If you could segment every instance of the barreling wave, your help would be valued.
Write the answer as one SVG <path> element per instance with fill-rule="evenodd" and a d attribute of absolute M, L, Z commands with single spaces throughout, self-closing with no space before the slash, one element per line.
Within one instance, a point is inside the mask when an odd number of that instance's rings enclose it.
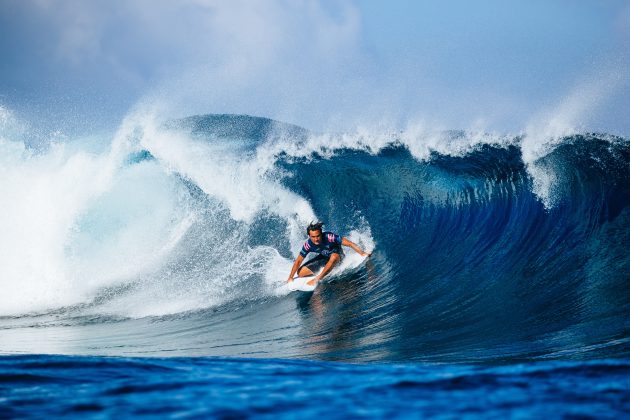
<path fill-rule="evenodd" d="M 248 116 L 210 115 L 157 124 L 150 121 L 128 121 L 105 152 L 93 154 L 59 146 L 39 155 L 5 139 L 1 147 L 14 152 L 5 155 L 2 193 L 8 205 L 1 224 L 14 227 L 2 241 L 10 256 L 3 261 L 2 327 L 14 343 L 4 351 L 32 351 L 21 331 L 26 325 L 89 330 L 81 341 L 61 346 L 61 353 L 246 355 L 367 360 L 497 360 L 628 356 L 630 300 L 630 142 L 610 135 L 578 134 L 555 141 L 555 147 L 532 162 L 523 159 L 523 136 L 494 136 L 462 132 L 433 133 L 413 138 L 407 133 L 340 135 L 315 134 L 296 126 Z M 282 286 L 304 235 L 304 225 L 318 217 L 330 228 L 375 251 L 370 261 L 352 260 L 308 300 L 293 298 Z M 121 337 L 119 323 L 125 323 L 129 331 Z"/>

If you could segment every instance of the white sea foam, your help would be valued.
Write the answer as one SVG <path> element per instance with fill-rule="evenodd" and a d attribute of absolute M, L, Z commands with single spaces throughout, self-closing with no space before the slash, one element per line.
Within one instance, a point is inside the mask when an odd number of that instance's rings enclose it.
<path fill-rule="evenodd" d="M 282 175 L 274 170 L 274 156 L 268 153 L 267 145 L 250 150 L 245 143 L 204 141 L 188 134 L 161 129 L 150 115 L 133 112 L 110 139 L 101 139 L 102 147 L 94 147 L 95 141 L 54 142 L 45 152 L 32 153 L 21 141 L 14 141 L 16 124 L 11 120 L 10 131 L 6 122 L 14 117 L 7 112 L 3 115 L 5 128 L 0 137 L 0 193 L 4 204 L 0 209 L 0 280 L 3 292 L 0 296 L 0 315 L 22 314 L 81 304 L 92 304 L 88 312 L 136 317 L 160 315 L 217 306 L 234 300 L 253 299 L 275 292 L 275 286 L 287 277 L 292 261 L 270 245 L 251 246 L 248 241 L 258 228 L 253 223 L 260 214 L 275 215 L 286 222 L 287 231 L 276 233 L 285 237 L 292 252 L 297 253 L 304 239 L 303 227 L 317 217 L 306 200 L 281 185 Z M 195 201 L 182 179 L 186 179 L 204 192 L 209 201 Z M 146 149 L 156 158 L 129 164 L 129 157 Z M 371 237 L 363 232 L 355 240 L 369 246 Z"/>
<path fill-rule="evenodd" d="M 0 143 L 0 194 L 3 204 L 0 208 L 0 279 L 3 292 L 0 296 L 0 314 L 18 314 L 89 302 L 97 290 L 125 281 L 151 266 L 173 243 L 189 223 L 190 215 L 179 207 L 177 187 L 155 163 L 148 162 L 132 166 L 122 165 L 128 151 L 121 140 L 115 140 L 112 147 L 102 154 L 83 153 L 63 144 L 53 144 L 46 153 L 33 153 L 20 142 L 3 139 Z M 125 138 L 124 132 L 117 138 Z"/>

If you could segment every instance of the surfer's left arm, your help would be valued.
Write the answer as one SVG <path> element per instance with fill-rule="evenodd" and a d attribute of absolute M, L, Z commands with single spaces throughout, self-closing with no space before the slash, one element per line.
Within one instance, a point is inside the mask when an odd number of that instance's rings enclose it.
<path fill-rule="evenodd" d="M 300 254 L 295 260 L 293 265 L 289 276 L 287 280 L 287 282 L 291 282 L 298 271 L 300 265 L 304 259 L 304 258 L 305 257 Z"/>
<path fill-rule="evenodd" d="M 342 239 L 342 245 L 348 247 L 352 248 L 355 252 L 359 253 L 362 256 L 371 256 L 371 252 L 365 252 L 354 243 L 346 238 L 344 236 Z"/>

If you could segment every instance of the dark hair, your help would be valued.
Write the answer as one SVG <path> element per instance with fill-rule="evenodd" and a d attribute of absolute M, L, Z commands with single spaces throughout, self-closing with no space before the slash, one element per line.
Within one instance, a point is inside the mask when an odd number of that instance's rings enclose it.
<path fill-rule="evenodd" d="M 306 232 L 308 237 L 310 231 L 322 231 L 323 222 L 311 222 L 308 226 Z"/>

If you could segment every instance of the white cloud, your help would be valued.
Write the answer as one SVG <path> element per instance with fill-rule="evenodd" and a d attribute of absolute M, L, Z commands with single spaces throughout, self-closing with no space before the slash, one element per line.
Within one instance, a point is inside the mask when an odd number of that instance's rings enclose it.
<path fill-rule="evenodd" d="M 56 57 L 74 70 L 98 71 L 104 77 L 144 89 L 159 88 L 160 95 L 174 106 L 186 106 L 180 112 L 233 112 L 296 118 L 296 113 L 312 113 L 337 107 L 345 98 L 359 95 L 370 84 L 356 81 L 353 77 L 362 71 L 360 46 L 361 18 L 359 11 L 352 3 L 342 1 L 324 4 L 315 0 L 235 0 L 230 2 L 215 0 L 156 1 L 144 0 L 125 1 L 121 0 L 87 2 L 79 0 L 41 1 L 32 4 L 53 25 L 52 38 L 56 40 Z M 94 83 L 100 82 L 95 74 Z"/>
<path fill-rule="evenodd" d="M 467 50 L 457 37 L 435 31 L 435 26 L 389 30 L 398 20 L 379 20 L 372 9 L 359 2 L 339 0 L 183 0 L 179 1 L 121 0 L 35 0 L 16 4 L 25 11 L 25 26 L 31 24 L 29 13 L 39 14 L 37 22 L 45 23 L 27 29 L 30 35 L 45 34 L 46 60 L 31 51 L 30 61 L 45 66 L 47 72 L 35 76 L 42 87 L 62 85 L 55 91 L 95 97 L 92 104 L 109 100 L 116 110 L 143 96 L 168 107 L 167 116 L 172 117 L 198 113 L 246 113 L 272 117 L 318 129 L 347 128 L 375 121 L 379 125 L 404 125 L 411 120 L 420 119 L 454 128 L 463 128 L 481 121 L 491 129 L 521 130 L 541 101 L 554 102 L 580 74 L 589 71 L 588 64 L 545 59 L 545 50 L 527 42 L 530 34 L 524 33 L 507 41 L 531 49 L 512 60 L 523 58 L 522 65 L 507 65 L 501 54 L 491 49 Z M 424 12 L 440 15 L 442 9 L 384 4 L 380 7 L 395 14 Z M 624 40 L 630 29 L 630 11 L 629 7 L 616 17 L 617 32 Z M 600 53 L 586 49 L 578 52 L 580 57 L 591 54 L 597 62 Z M 474 40 L 492 42 L 496 39 L 473 34 Z M 550 79 L 554 84 L 539 83 L 539 78 Z M 613 22 L 606 26 L 608 41 Z M 411 18 L 400 25 L 414 25 Z M 569 51 L 565 57 L 575 57 L 575 51 Z M 460 12 L 453 17 L 466 19 Z M 78 103 L 90 102 L 78 97 Z"/>
<path fill-rule="evenodd" d="M 345 3 L 338 3 L 342 18 L 333 18 L 317 1 L 309 0 L 286 2 L 278 0 L 254 1 L 237 0 L 228 2 L 215 0 L 155 1 L 144 0 L 126 1 L 121 0 L 88 2 L 77 0 L 50 1 L 40 0 L 33 4 L 55 25 L 58 57 L 80 66 L 87 61 L 117 62 L 131 70 L 144 67 L 174 67 L 191 64 L 222 65 L 231 71 L 251 71 L 294 60 L 299 56 L 320 60 L 334 59 L 343 51 L 354 46 L 360 26 L 359 11 Z"/>

